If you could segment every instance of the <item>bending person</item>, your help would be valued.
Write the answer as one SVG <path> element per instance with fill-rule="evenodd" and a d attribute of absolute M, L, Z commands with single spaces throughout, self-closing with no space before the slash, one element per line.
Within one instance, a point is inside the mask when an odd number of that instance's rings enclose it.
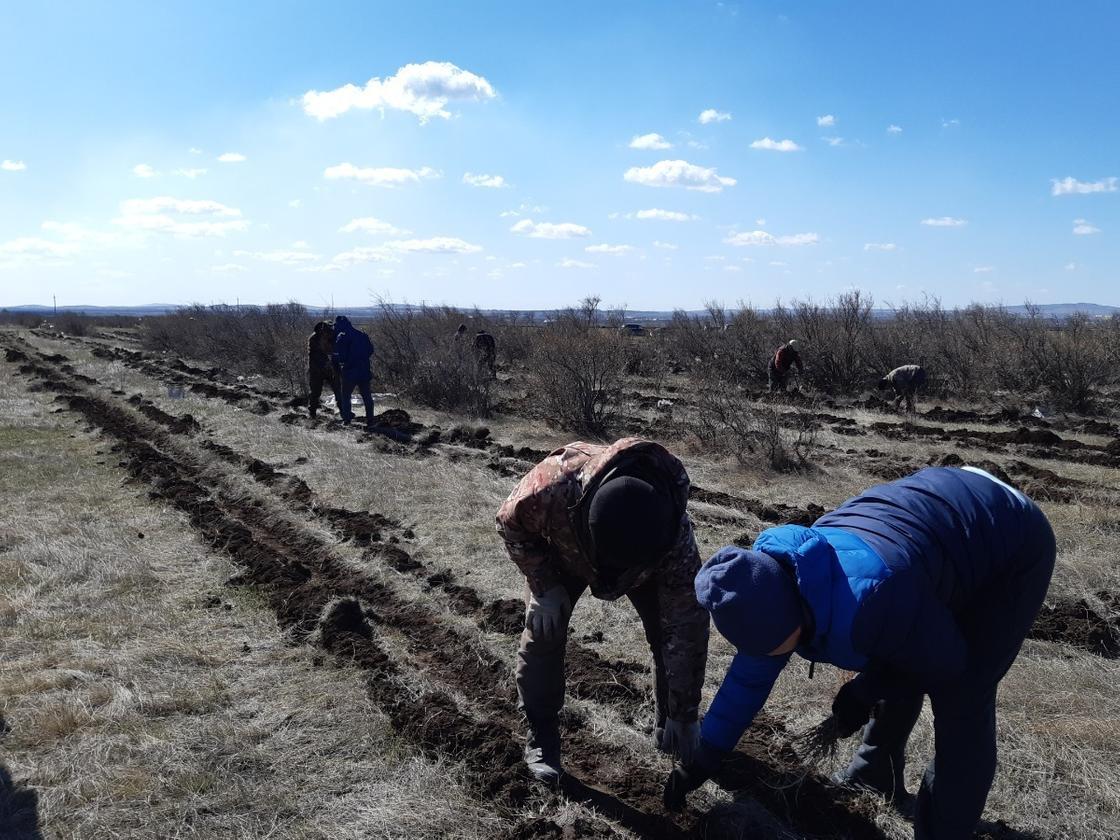
<path fill-rule="evenodd" d="M 371 386 L 372 373 L 371 368 L 371 361 L 374 351 L 372 343 L 367 334 L 353 326 L 347 317 L 339 315 L 335 319 L 334 358 L 340 370 L 341 380 L 340 398 L 339 406 L 343 424 L 348 426 L 351 422 L 353 415 L 351 400 L 354 389 L 357 388 L 363 401 L 366 413 L 366 429 L 372 428 L 374 413 Z"/>
<path fill-rule="evenodd" d="M 674 770 L 666 786 L 666 805 L 675 807 L 717 769 L 720 757 L 733 748 L 766 700 L 777 677 L 793 654 L 860 673 L 837 692 L 831 712 L 839 735 L 844 738 L 863 728 L 862 743 L 838 781 L 896 798 L 906 797 L 903 779 L 906 742 L 928 694 L 934 714 L 935 754 L 922 779 L 915 810 L 915 838 L 969 838 L 983 810 L 996 768 L 995 699 L 998 684 L 1013 663 L 1043 601 L 1055 563 L 1055 537 L 1043 512 L 1020 492 L 975 468 L 929 468 L 897 481 L 874 487 L 821 518 L 812 527 L 786 526 L 764 530 L 750 550 L 725 546 L 704 565 L 696 580 L 697 598 L 738 652 L 703 722 L 701 743 L 694 761 Z"/>
<path fill-rule="evenodd" d="M 626 594 L 641 619 L 654 662 L 655 746 L 688 761 L 699 735 L 697 716 L 707 654 L 709 617 L 696 602 L 693 585 L 700 561 L 686 507 L 690 482 L 681 462 L 657 443 L 627 437 L 608 446 L 576 442 L 552 452 L 521 480 L 497 513 L 497 528 L 511 557 L 526 578 L 527 617 L 520 642 L 516 678 L 520 708 L 529 723 L 524 758 L 534 778 L 554 785 L 562 776 L 558 719 L 565 695 L 565 649 L 571 609 L 587 587 L 596 598 L 612 601 Z"/>

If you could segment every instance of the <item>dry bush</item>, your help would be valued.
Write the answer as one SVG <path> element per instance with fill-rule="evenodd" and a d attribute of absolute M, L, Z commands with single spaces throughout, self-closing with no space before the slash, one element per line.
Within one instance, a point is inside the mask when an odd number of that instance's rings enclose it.
<path fill-rule="evenodd" d="M 778 472 L 790 472 L 811 467 L 811 455 L 815 445 L 817 424 L 812 411 L 797 409 L 782 412 L 774 407 L 752 403 L 749 392 L 723 377 L 717 371 L 706 377 L 699 393 L 694 431 L 708 450 L 733 454 L 742 465 L 761 463 Z"/>
<path fill-rule="evenodd" d="M 815 304 L 811 302 L 794 302 L 788 307 L 779 303 L 772 316 L 783 335 L 803 341 L 806 346 L 804 356 L 806 381 L 825 393 L 849 393 L 861 391 L 874 371 L 869 362 L 867 353 L 873 318 L 873 299 L 856 290 L 841 294 L 827 305 Z"/>
<path fill-rule="evenodd" d="M 626 346 L 618 331 L 596 327 L 581 311 L 569 310 L 552 323 L 537 330 L 528 364 L 533 391 L 550 417 L 563 428 L 582 433 L 601 435 L 606 432 L 619 402 L 626 359 Z"/>

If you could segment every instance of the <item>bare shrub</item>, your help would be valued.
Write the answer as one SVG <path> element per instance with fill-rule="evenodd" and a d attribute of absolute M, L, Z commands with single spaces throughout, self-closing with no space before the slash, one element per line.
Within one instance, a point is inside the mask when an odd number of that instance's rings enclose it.
<path fill-rule="evenodd" d="M 600 435 L 605 433 L 616 410 L 620 398 L 623 373 L 626 361 L 626 349 L 617 330 L 598 328 L 588 319 L 586 307 L 582 312 L 571 310 L 561 315 L 555 322 L 538 330 L 528 362 L 533 394 L 541 401 L 542 406 L 561 427 L 579 432 Z"/>
<path fill-rule="evenodd" d="M 872 326 L 873 299 L 856 289 L 840 295 L 827 305 L 796 301 L 787 307 L 779 303 L 773 314 L 774 321 L 788 338 L 796 338 L 806 343 L 805 377 L 813 386 L 827 393 L 860 391 L 873 371 L 867 356 L 867 345 Z"/>

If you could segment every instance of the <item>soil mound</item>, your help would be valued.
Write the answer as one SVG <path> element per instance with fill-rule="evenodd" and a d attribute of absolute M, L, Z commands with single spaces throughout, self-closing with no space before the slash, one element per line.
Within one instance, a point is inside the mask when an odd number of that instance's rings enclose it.
<path fill-rule="evenodd" d="M 485 630 L 502 633 L 509 635 L 517 635 L 521 633 L 524 626 L 525 606 L 519 599 L 499 599 L 489 603 L 483 609 L 480 625 Z"/>
<path fill-rule="evenodd" d="M 1029 638 L 1064 643 L 1103 657 L 1112 659 L 1120 657 L 1120 623 L 1115 616 L 1120 610 L 1120 596 L 1101 591 L 1096 594 L 1111 616 L 1103 615 L 1084 599 L 1062 600 L 1043 606 L 1029 634 Z"/>

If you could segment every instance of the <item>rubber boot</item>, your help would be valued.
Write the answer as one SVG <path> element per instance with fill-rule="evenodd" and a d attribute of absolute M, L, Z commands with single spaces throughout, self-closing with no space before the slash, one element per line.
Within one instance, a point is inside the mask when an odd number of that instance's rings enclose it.
<path fill-rule="evenodd" d="M 558 727 L 554 725 L 544 727 L 531 727 L 526 738 L 524 757 L 529 772 L 536 780 L 551 786 L 557 785 L 563 773 L 560 757 L 560 737 Z"/>

